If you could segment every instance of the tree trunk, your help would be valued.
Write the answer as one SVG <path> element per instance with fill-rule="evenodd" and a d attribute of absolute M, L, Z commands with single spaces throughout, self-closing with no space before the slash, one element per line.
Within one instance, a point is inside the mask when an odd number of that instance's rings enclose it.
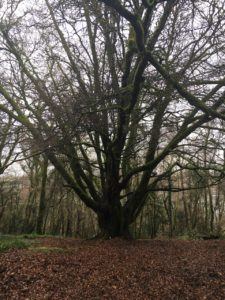
<path fill-rule="evenodd" d="M 100 232 L 97 236 L 97 237 L 105 239 L 116 238 L 114 237 L 119 237 L 127 239 L 131 239 L 132 237 L 129 228 L 129 224 L 126 222 L 122 208 L 114 208 L 110 209 L 109 209 L 103 213 L 98 213 L 98 221 Z"/>
<path fill-rule="evenodd" d="M 41 190 L 39 203 L 38 218 L 37 216 L 36 232 L 39 234 L 43 234 L 43 228 L 45 212 L 46 204 L 46 191 L 47 175 L 48 163 L 48 159 L 46 158 L 44 158 L 42 169 L 42 173 Z"/>
<path fill-rule="evenodd" d="M 213 199 L 212 192 L 209 186 L 208 187 L 209 198 L 210 212 L 210 231 L 213 232 L 214 230 L 214 210 Z"/>
<path fill-rule="evenodd" d="M 181 193 L 181 197 L 183 204 L 185 219 L 185 224 L 186 230 L 189 232 L 190 231 L 189 218 L 187 203 L 186 201 L 187 201 L 186 197 L 185 196 L 185 191 L 183 190 L 184 188 L 184 182 L 183 171 L 181 171 L 180 174 L 181 188 L 183 191 Z"/>
<path fill-rule="evenodd" d="M 173 236 L 173 229 L 174 225 L 173 218 L 173 211 L 172 194 L 172 179 L 170 174 L 168 181 L 169 188 L 168 197 L 168 212 L 169 228 L 169 238 L 172 238 Z"/>

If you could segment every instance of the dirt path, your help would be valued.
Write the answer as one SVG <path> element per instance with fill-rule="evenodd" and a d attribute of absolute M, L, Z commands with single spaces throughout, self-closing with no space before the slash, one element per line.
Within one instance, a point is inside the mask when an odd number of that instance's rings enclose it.
<path fill-rule="evenodd" d="M 126 242 L 118 240 L 99 242 L 87 242 L 70 239 L 45 238 L 32 249 L 11 251 L 0 254 L 0 299 L 94 299 L 199 299 L 225 299 L 225 241 L 146 241 Z"/>

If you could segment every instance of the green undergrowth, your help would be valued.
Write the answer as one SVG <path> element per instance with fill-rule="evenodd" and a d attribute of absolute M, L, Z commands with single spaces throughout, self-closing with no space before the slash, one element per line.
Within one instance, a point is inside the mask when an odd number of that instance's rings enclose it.
<path fill-rule="evenodd" d="M 11 249 L 26 249 L 31 245 L 28 242 L 18 237 L 12 236 L 0 236 L 0 253 L 3 252 L 7 251 Z"/>
<path fill-rule="evenodd" d="M 26 249 L 37 252 L 44 252 L 48 253 L 57 252 L 63 252 L 66 250 L 65 249 L 58 247 L 44 246 L 40 245 L 42 244 L 41 238 L 46 238 L 50 237 L 55 238 L 55 237 L 60 238 L 59 236 L 45 235 L 41 235 L 34 233 L 30 233 L 32 234 L 8 235 L 0 234 L 0 253 L 3 252 L 7 251 L 11 249 Z"/>
<path fill-rule="evenodd" d="M 52 253 L 57 252 L 55 253 L 60 253 L 65 252 L 65 249 L 57 247 L 40 246 L 39 246 L 35 246 L 37 247 L 30 247 L 29 250 L 36 252 Z"/>
<path fill-rule="evenodd" d="M 0 253 L 7 251 L 11 249 L 28 249 L 35 252 L 43 252 L 47 253 L 58 252 L 63 252 L 66 250 L 65 249 L 57 247 L 45 246 L 41 246 L 41 244 L 40 240 L 37 239 L 41 237 L 46 237 L 48 236 L 33 234 L 25 234 L 21 235 L 0 235 Z"/>

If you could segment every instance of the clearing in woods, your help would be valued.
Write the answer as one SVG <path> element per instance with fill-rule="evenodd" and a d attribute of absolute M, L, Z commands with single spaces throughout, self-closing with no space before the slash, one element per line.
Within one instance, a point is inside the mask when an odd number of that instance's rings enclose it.
<path fill-rule="evenodd" d="M 106 241 L 83 241 L 70 238 L 45 238 L 35 238 L 27 249 L 10 250 L 0 253 L 0 299 L 136 299 L 225 299 L 225 241 L 214 240 L 208 241 L 157 240 L 125 241 L 117 239 Z"/>

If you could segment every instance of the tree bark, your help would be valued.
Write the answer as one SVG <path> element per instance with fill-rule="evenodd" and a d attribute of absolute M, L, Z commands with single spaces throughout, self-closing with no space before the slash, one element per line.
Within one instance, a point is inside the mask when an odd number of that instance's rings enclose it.
<path fill-rule="evenodd" d="M 133 237 L 132 236 L 129 229 L 129 225 L 126 219 L 125 218 L 124 213 L 122 207 L 111 207 L 113 208 L 109 208 L 105 211 L 100 213 L 98 213 L 98 223 L 100 231 L 100 233 L 96 236 L 99 238 L 108 239 L 118 237 L 126 239 L 130 239 Z"/>

